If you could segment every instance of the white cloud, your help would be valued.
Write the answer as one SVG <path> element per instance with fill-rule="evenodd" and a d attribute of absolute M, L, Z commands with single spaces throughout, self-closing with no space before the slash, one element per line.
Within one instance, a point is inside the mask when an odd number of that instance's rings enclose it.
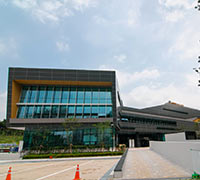
<path fill-rule="evenodd" d="M 128 15 L 127 22 L 128 26 L 133 26 L 137 24 L 138 22 L 139 17 L 140 15 L 140 11 L 138 10 L 136 11 L 131 9 L 131 10 L 128 11 Z"/>
<path fill-rule="evenodd" d="M 15 39 L 13 38 L 6 38 L 8 39 L 4 38 L 0 38 L 0 56 L 7 55 L 14 57 L 17 57 L 18 56 L 17 51 L 17 43 Z"/>
<path fill-rule="evenodd" d="M 166 21 L 171 22 L 177 22 L 179 20 L 183 19 L 188 13 L 190 9 L 193 9 L 196 3 L 196 1 L 194 0 L 190 1 L 192 0 L 159 0 L 159 4 L 161 5 L 159 9 L 160 14 L 161 14 Z"/>
<path fill-rule="evenodd" d="M 104 18 L 100 16 L 95 15 L 93 18 L 94 20 L 97 24 L 102 24 L 100 25 L 105 24 L 107 23 L 107 20 Z"/>
<path fill-rule="evenodd" d="M 168 8 L 179 8 L 190 9 L 194 7 L 194 3 L 197 1 L 194 0 L 159 0 L 159 2 L 162 6 L 163 5 Z"/>
<path fill-rule="evenodd" d="M 69 51 L 70 47 L 69 49 L 69 44 L 67 42 L 63 42 L 60 41 L 56 42 L 56 45 L 59 51 L 61 52 L 65 52 Z"/>
<path fill-rule="evenodd" d="M 43 23 L 45 23 L 48 21 L 54 22 L 58 22 L 63 18 L 67 16 L 71 16 L 73 15 L 75 11 L 83 11 L 87 8 L 94 7 L 96 4 L 96 0 L 49 0 L 42 1 L 40 0 L 13 0 L 12 3 L 16 6 L 22 9 L 27 11 L 27 12 L 32 14 L 32 15 L 38 19 Z"/>
<path fill-rule="evenodd" d="M 4 119 L 5 117 L 6 119 L 6 100 L 7 94 L 5 91 L 4 93 L 0 93 L 0 108 L 1 106 L 0 111 L 0 121 Z"/>
<path fill-rule="evenodd" d="M 176 10 L 168 13 L 166 13 L 166 17 L 165 17 L 167 21 L 174 22 L 176 22 L 184 17 L 184 12 L 179 10 Z"/>
<path fill-rule="evenodd" d="M 131 73 L 129 72 L 117 71 L 117 77 L 119 82 L 119 86 L 122 88 L 123 88 L 128 85 L 129 86 L 133 85 L 135 82 L 144 80 L 148 80 L 152 79 L 150 80 L 157 79 L 159 76 L 160 78 L 160 72 L 156 69 L 144 69 L 143 71 L 139 72 L 135 72 Z"/>
<path fill-rule="evenodd" d="M 119 83 L 120 89 L 124 89 L 128 86 L 130 87 L 135 83 L 139 81 L 152 80 L 154 80 L 160 77 L 160 73 L 158 69 L 145 69 L 140 72 L 126 72 L 110 67 L 106 65 L 101 65 L 99 68 L 99 69 L 104 70 L 114 70 L 116 71 L 117 77 Z"/>
<path fill-rule="evenodd" d="M 196 59 L 199 54 L 200 50 L 200 46 L 198 40 L 199 42 L 200 32 L 200 27 L 195 27 L 197 28 L 190 27 L 189 23 L 186 27 L 187 27 L 175 40 L 173 44 L 169 49 L 169 54 L 173 56 L 178 56 L 179 59 L 186 60 L 192 60 Z"/>
<path fill-rule="evenodd" d="M 119 54 L 121 55 L 116 55 L 112 58 L 116 59 L 119 63 L 125 63 L 125 61 L 127 58 L 128 57 L 124 54 Z"/>
<path fill-rule="evenodd" d="M 194 82 L 195 77 L 194 79 L 193 75 L 186 75 L 186 80 L 182 85 L 178 86 L 174 84 L 170 84 L 165 86 L 159 87 L 151 87 L 153 86 L 147 84 L 138 86 L 133 88 L 130 92 L 121 92 L 122 97 L 125 105 L 133 107 L 141 108 L 158 105 L 161 104 L 168 102 L 170 100 L 174 102 L 176 102 L 180 104 L 184 104 L 186 106 L 195 108 L 200 109 L 200 106 L 197 97 L 199 97 L 200 95 L 199 87 L 197 87 L 197 82 Z"/>
<path fill-rule="evenodd" d="M 23 9 L 30 9 L 36 6 L 37 5 L 37 1 L 35 0 L 13 0 L 13 4 L 14 4 L 19 7 Z"/>

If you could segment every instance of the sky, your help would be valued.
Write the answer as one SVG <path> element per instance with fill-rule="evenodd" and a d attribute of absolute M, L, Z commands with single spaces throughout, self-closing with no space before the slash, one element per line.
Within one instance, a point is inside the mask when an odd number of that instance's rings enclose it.
<path fill-rule="evenodd" d="M 200 11 L 195 10 L 196 0 L 99 0 L 0 0 L 0 113 L 0 120 L 5 119 L 6 113 L 8 67 L 24 67 L 45 68 L 115 70 L 117 74 L 120 90 L 124 105 L 139 108 L 143 108 L 163 104 L 169 101 L 169 100 L 193 108 L 200 109 L 200 87 L 198 87 L 198 74 L 193 71 L 193 67 L 198 67 L 197 58 L 200 54 Z"/>

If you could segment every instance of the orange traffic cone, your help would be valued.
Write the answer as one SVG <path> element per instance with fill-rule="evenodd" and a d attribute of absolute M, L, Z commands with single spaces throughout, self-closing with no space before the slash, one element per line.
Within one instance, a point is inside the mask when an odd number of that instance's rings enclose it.
<path fill-rule="evenodd" d="M 6 179 L 7 180 L 11 180 L 11 167 L 9 167 L 8 173 Z"/>
<path fill-rule="evenodd" d="M 77 169 L 75 174 L 75 178 L 72 180 L 82 180 L 80 178 L 79 169 L 79 165 L 77 165 Z"/>

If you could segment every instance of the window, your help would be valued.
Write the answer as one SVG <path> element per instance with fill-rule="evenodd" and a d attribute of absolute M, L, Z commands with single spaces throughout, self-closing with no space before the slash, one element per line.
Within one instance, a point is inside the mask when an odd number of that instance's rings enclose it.
<path fill-rule="evenodd" d="M 91 100 L 92 94 L 91 89 L 87 88 L 85 91 L 85 101 L 84 102 L 88 104 L 92 103 L 91 102 Z"/>
<path fill-rule="evenodd" d="M 68 88 L 63 88 L 62 94 L 61 103 L 68 103 L 69 93 L 69 92 Z"/>
<path fill-rule="evenodd" d="M 25 108 L 25 106 L 20 106 L 18 109 L 18 113 L 17 118 L 24 118 Z"/>
<path fill-rule="evenodd" d="M 82 114 L 83 110 L 83 107 L 81 106 L 76 106 L 76 114 Z"/>
<path fill-rule="evenodd" d="M 35 102 L 36 96 L 37 95 L 37 91 L 36 87 L 31 87 L 30 89 L 30 93 L 28 102 L 33 103 Z"/>
<path fill-rule="evenodd" d="M 33 112 L 33 106 L 27 106 L 26 109 L 25 118 L 32 118 Z"/>
<path fill-rule="evenodd" d="M 75 106 L 69 106 L 68 109 L 68 115 L 74 115 L 75 113 Z"/>
<path fill-rule="evenodd" d="M 46 94 L 45 87 L 39 87 L 38 96 L 38 97 L 36 102 L 39 103 L 44 103 L 45 97 L 45 92 Z"/>
<path fill-rule="evenodd" d="M 52 103 L 53 93 L 53 87 L 48 87 L 46 93 L 46 97 L 45 102 L 48 103 Z"/>
<path fill-rule="evenodd" d="M 84 90 L 83 92 L 84 89 L 79 88 L 77 94 L 77 103 L 83 103 L 84 101 Z"/>
<path fill-rule="evenodd" d="M 89 87 L 85 88 L 79 87 L 68 87 L 46 86 L 23 86 L 20 99 L 20 103 L 26 103 L 26 106 L 22 108 L 23 104 L 19 104 L 17 116 L 19 118 L 64 118 L 68 117 L 87 118 L 110 117 L 112 117 L 112 109 L 111 88 L 103 88 Z M 36 103 L 34 108 L 31 103 Z"/>
<path fill-rule="evenodd" d="M 60 110 L 59 117 L 61 118 L 65 118 L 66 117 L 67 107 L 68 106 L 60 106 Z"/>
<path fill-rule="evenodd" d="M 98 106 L 92 106 L 92 114 L 98 114 L 99 113 L 99 109 Z"/>
<path fill-rule="evenodd" d="M 99 103 L 102 104 L 106 104 L 106 93 L 105 89 L 100 89 L 99 96 Z"/>
<path fill-rule="evenodd" d="M 71 89 L 69 99 L 69 103 L 75 103 L 76 101 L 76 88 L 71 88 L 70 91 Z"/>
<path fill-rule="evenodd" d="M 106 115 L 105 110 L 105 106 L 99 106 L 99 117 L 105 117 Z"/>
<path fill-rule="evenodd" d="M 92 103 L 99 103 L 99 94 L 98 89 L 93 89 L 92 96 Z"/>
<path fill-rule="evenodd" d="M 106 109 L 106 117 L 112 117 L 112 106 L 107 106 Z"/>
<path fill-rule="evenodd" d="M 58 115 L 59 110 L 58 112 L 59 109 L 59 106 L 53 105 L 51 109 L 51 118 L 56 118 Z"/>
<path fill-rule="evenodd" d="M 60 103 L 61 97 L 61 88 L 55 88 L 54 95 L 53 103 Z"/>
<path fill-rule="evenodd" d="M 22 103 L 26 103 L 28 99 L 28 87 L 23 87 L 22 91 L 21 96 L 20 102 Z"/>
<path fill-rule="evenodd" d="M 34 111 L 33 118 L 40 118 L 41 116 L 41 110 L 42 106 L 35 106 Z"/>
<path fill-rule="evenodd" d="M 51 107 L 49 106 L 43 106 L 42 117 L 43 118 L 49 118 L 50 110 L 51 112 Z"/>

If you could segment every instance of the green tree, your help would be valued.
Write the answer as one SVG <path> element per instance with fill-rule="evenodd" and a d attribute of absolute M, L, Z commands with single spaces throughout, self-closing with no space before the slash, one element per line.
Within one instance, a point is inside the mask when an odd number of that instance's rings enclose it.
<path fill-rule="evenodd" d="M 110 129 L 111 125 L 112 124 L 108 121 L 104 121 L 106 122 L 101 122 L 93 125 L 96 129 L 97 127 L 98 132 L 98 136 L 100 144 L 103 150 L 104 146 L 105 148 L 105 143 L 103 142 L 107 141 L 106 137 L 105 135 L 107 130 Z"/>
<path fill-rule="evenodd" d="M 64 127 L 66 133 L 66 137 L 67 145 L 69 145 L 70 152 L 72 152 L 72 148 L 73 144 L 72 145 L 73 139 L 73 134 L 76 129 L 80 127 L 80 122 L 79 124 L 78 119 L 74 118 L 68 118 L 67 120 L 66 118 L 63 124 L 63 128 Z"/>

